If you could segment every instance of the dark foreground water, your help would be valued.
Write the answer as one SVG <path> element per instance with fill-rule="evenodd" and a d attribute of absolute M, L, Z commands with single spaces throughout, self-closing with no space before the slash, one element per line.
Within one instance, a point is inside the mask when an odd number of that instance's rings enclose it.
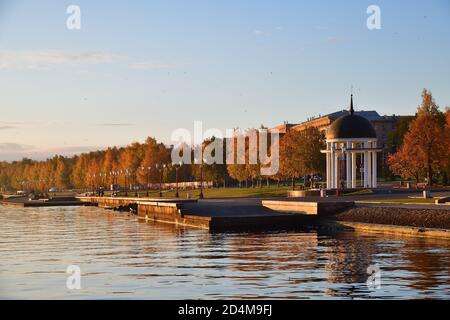
<path fill-rule="evenodd" d="M 28 209 L 0 207 L 0 298 L 49 299 L 53 298 L 72 299 L 121 299 L 125 298 L 152 299 L 282 298 L 291 299 L 428 298 L 450 299 L 450 242 L 346 233 L 333 234 L 316 232 L 262 233 L 224 233 L 212 234 L 207 231 L 181 228 L 170 225 L 138 222 L 136 218 L 112 213 L 96 208 L 54 208 Z M 66 285 L 68 265 L 78 265 L 81 270 L 81 290 L 68 290 Z M 367 286 L 367 267 L 379 264 L 381 287 Z"/>

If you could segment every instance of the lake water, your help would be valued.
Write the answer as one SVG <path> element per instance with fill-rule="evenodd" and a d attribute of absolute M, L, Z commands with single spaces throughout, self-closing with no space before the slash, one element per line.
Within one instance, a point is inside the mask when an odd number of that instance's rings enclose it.
<path fill-rule="evenodd" d="M 236 298 L 339 299 L 394 298 L 398 299 L 427 298 L 450 299 L 450 241 L 444 241 L 345 233 L 300 232 L 258 233 L 211 233 L 204 230 L 186 229 L 166 224 L 138 222 L 137 218 L 92 207 L 66 208 L 26 208 L 0 207 L 0 298 L 37 299 L 224 299 Z M 68 265 L 78 265 L 81 270 L 81 290 L 68 290 L 66 285 Z M 377 288 L 367 286 L 367 268 L 372 265 L 379 265 L 381 286 Z"/>

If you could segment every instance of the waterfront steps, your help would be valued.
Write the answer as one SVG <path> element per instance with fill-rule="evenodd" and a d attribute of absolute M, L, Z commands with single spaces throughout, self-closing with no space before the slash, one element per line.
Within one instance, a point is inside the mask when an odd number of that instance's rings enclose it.
<path fill-rule="evenodd" d="M 330 216 L 335 214 L 341 211 L 354 207 L 355 203 L 352 201 L 319 201 L 315 202 L 299 201 L 293 201 L 289 200 L 279 201 L 265 200 L 267 201 L 262 201 L 262 205 L 267 208 L 277 211 L 286 212 L 297 213 L 301 213 L 309 215 L 317 215 L 323 217 Z"/>

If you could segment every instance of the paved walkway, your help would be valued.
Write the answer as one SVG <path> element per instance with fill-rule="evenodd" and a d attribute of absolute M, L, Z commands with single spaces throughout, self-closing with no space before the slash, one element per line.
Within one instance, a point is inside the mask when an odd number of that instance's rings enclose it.
<path fill-rule="evenodd" d="M 396 194 L 390 195 L 382 194 L 378 194 L 355 196 L 344 196 L 340 197 L 332 196 L 325 198 L 314 197 L 298 198 L 284 198 L 280 197 L 274 198 L 251 198 L 229 199 L 208 199 L 200 200 L 196 203 L 187 203 L 183 205 L 183 213 L 202 216 L 223 217 L 241 217 L 248 216 L 248 217 L 285 215 L 286 213 L 275 211 L 262 206 L 262 200 L 296 201 L 303 202 L 325 202 L 348 201 L 367 201 L 383 199 L 404 199 L 410 196 L 417 196 L 417 193 L 411 193 L 409 194 Z M 364 203 L 358 202 L 356 206 L 363 207 L 403 208 L 408 209 L 429 209 L 450 210 L 450 205 L 416 204 L 386 203 Z"/>
<path fill-rule="evenodd" d="M 201 200 L 196 203 L 183 204 L 183 213 L 199 216 L 224 217 L 242 217 L 277 216 L 286 215 L 286 213 L 279 212 L 263 207 L 260 199 L 228 199 L 224 200 Z"/>

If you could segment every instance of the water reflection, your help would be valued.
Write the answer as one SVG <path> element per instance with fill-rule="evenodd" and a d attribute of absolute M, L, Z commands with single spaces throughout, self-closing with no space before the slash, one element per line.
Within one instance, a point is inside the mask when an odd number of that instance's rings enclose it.
<path fill-rule="evenodd" d="M 368 235 L 353 233 L 329 233 L 312 231 L 298 232 L 242 233 L 212 233 L 202 230 L 188 229 L 168 224 L 139 222 L 135 217 L 94 208 L 53 208 L 27 209 L 1 207 L 0 219 L 0 298 L 127 298 L 150 299 L 223 298 L 283 298 L 294 299 L 317 298 L 349 299 L 370 298 L 450 298 L 450 254 L 447 241 L 441 241 Z M 82 268 L 82 289 L 78 291 L 67 291 L 65 268 L 72 263 Z M 378 290 L 371 290 L 366 286 L 367 266 L 378 264 L 382 270 L 382 287 Z"/>
<path fill-rule="evenodd" d="M 444 286 L 449 287 L 450 285 L 450 263 L 449 258 L 448 243 L 443 242 L 443 247 L 434 247 L 425 238 L 416 242 L 415 245 L 416 250 L 420 250 L 420 255 L 406 247 L 405 249 L 405 258 L 409 260 L 410 264 L 405 267 L 405 270 L 415 275 L 411 282 L 411 287 L 420 290 L 421 295 L 425 295 L 429 292 L 445 290 Z"/>

